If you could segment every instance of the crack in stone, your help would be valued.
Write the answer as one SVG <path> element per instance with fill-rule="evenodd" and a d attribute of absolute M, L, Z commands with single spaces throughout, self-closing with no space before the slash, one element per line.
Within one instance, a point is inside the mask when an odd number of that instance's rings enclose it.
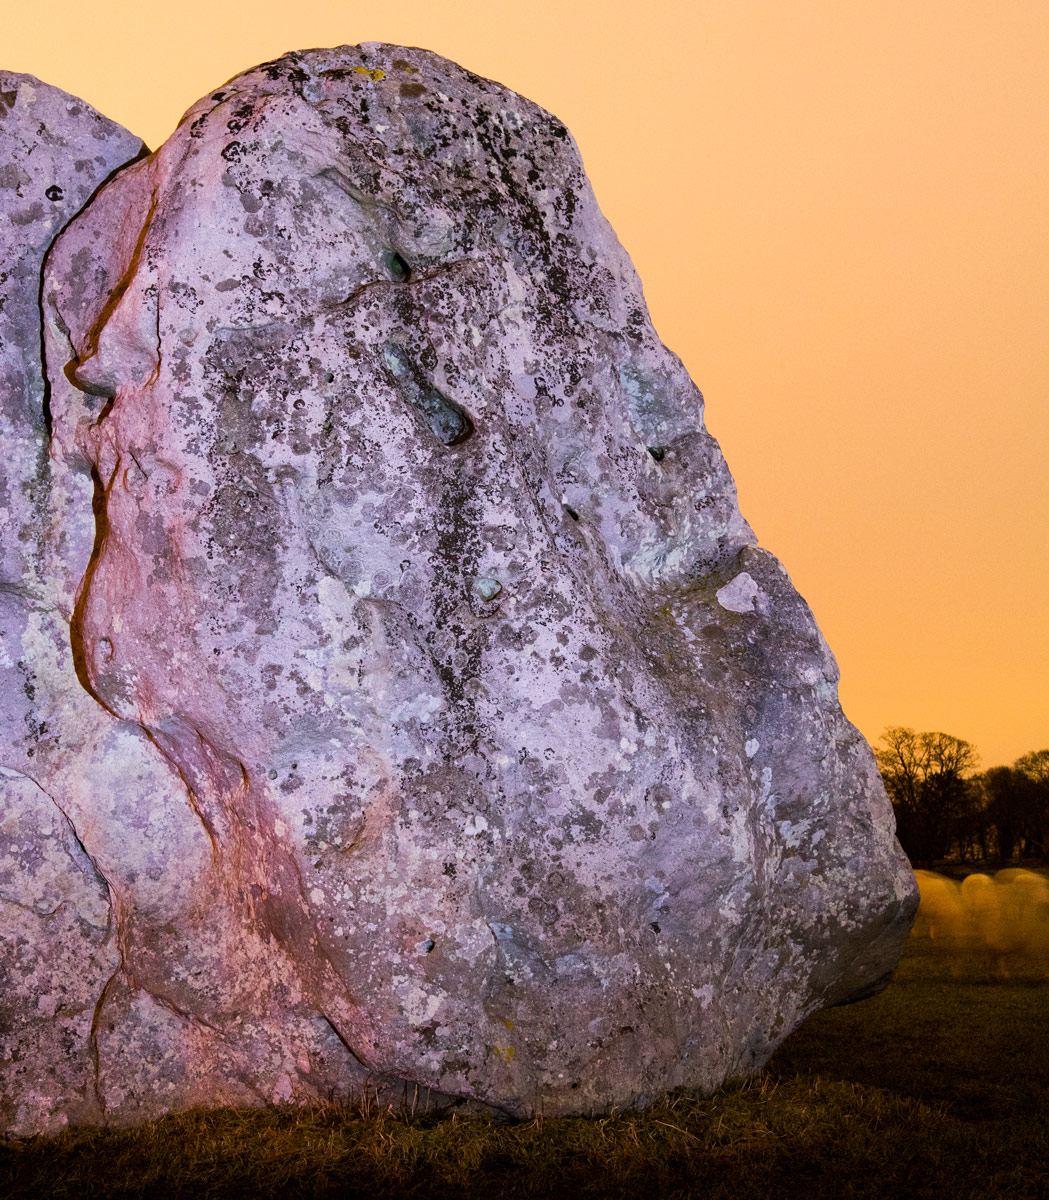
<path fill-rule="evenodd" d="M 419 269 L 413 267 L 410 277 L 404 280 L 379 278 L 367 280 L 341 299 L 330 304 L 325 311 L 339 311 L 352 304 L 363 295 L 373 290 L 380 289 L 390 290 L 394 294 L 404 292 L 447 275 L 453 275 L 462 268 L 468 270 L 479 261 L 470 257 L 437 264 L 431 267 Z"/>
<path fill-rule="evenodd" d="M 0 594 L 12 595 L 40 606 L 35 609 L 39 611 L 51 611 L 47 607 L 43 606 L 44 598 L 42 594 L 22 582 L 5 580 L 0 580 Z"/>
<path fill-rule="evenodd" d="M 41 910 L 32 905 L 17 900 L 10 896 L 0 892 L 0 904 L 5 904 L 23 910 L 43 919 L 56 915 L 59 911 L 73 903 L 68 900 L 61 900 L 54 908 L 47 910 Z"/>
<path fill-rule="evenodd" d="M 93 1085 L 95 1099 L 103 1118 L 103 1123 L 108 1123 L 107 1107 L 101 1081 L 101 1055 L 98 1037 L 98 1032 L 103 1010 L 111 989 L 123 971 L 123 957 L 107 980 L 94 1007 L 89 1035 L 89 1046 L 93 1061 L 94 1076 Z"/>
<path fill-rule="evenodd" d="M 326 1013 L 322 1012 L 319 1015 L 355 1062 L 366 1071 L 372 1072 L 372 1068 L 363 1060 L 359 1056 L 347 1038 L 340 1030 L 333 1020 Z"/>

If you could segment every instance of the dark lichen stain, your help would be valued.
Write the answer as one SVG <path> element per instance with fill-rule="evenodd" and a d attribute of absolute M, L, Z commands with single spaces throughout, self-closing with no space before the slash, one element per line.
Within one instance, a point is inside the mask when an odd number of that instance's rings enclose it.
<path fill-rule="evenodd" d="M 227 128 L 231 134 L 237 134 L 247 126 L 253 114 L 254 108 L 253 103 L 249 102 L 242 105 L 234 111 L 232 118 L 227 123 Z"/>
<path fill-rule="evenodd" d="M 426 92 L 426 88 L 422 84 L 413 82 L 411 83 L 401 83 L 399 90 L 401 95 L 405 97 L 417 97 L 422 95 Z"/>

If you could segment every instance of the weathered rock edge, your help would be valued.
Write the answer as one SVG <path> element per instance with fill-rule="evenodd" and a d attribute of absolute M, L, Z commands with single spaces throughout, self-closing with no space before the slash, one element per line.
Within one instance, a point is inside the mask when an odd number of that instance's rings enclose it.
<path fill-rule="evenodd" d="M 76 677 L 96 700 L 81 783 L 66 769 L 64 810 L 106 899 L 109 957 L 86 1037 L 70 1040 L 69 1059 L 93 1068 L 75 1104 L 55 1086 L 36 1090 L 31 1123 L 90 1118 L 125 1124 L 188 1105 L 308 1099 L 403 1080 L 522 1114 L 598 1110 L 755 1070 L 810 1011 L 870 992 L 895 965 L 917 901 L 869 748 L 839 711 L 834 660 L 780 565 L 755 546 L 693 383 L 652 331 L 636 274 L 596 205 L 568 131 L 539 107 L 426 51 L 371 45 L 296 53 L 243 74 L 193 107 L 161 150 L 119 172 L 53 246 L 42 290 L 51 420 L 46 576 L 66 603 Z"/>
<path fill-rule="evenodd" d="M 28 75 L 0 71 L 0 592 L 0 1130 L 23 1134 L 49 1131 L 69 1121 L 94 1122 L 102 1117 L 95 1090 L 94 1014 L 119 957 L 109 889 L 79 834 L 90 829 L 94 763 L 103 769 L 109 787 L 117 784 L 114 759 L 105 747 L 123 733 L 77 681 L 70 654 L 69 629 L 73 590 L 88 561 L 64 554 L 63 514 L 69 510 L 55 484 L 49 452 L 48 398 L 41 370 L 40 270 L 44 256 L 55 236 L 113 171 L 145 152 L 141 142 L 81 101 Z M 89 493 L 87 512 L 72 510 L 81 528 L 92 525 Z M 146 740 L 139 728 L 127 733 L 132 743 Z"/>

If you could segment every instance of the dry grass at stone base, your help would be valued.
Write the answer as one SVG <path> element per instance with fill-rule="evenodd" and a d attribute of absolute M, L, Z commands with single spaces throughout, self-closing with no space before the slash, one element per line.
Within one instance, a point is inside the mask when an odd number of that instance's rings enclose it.
<path fill-rule="evenodd" d="M 512 1124 L 454 1114 L 405 1117 L 394 1113 L 330 1108 L 194 1111 L 130 1130 L 75 1129 L 51 1138 L 26 1139 L 0 1147 L 0 1198 L 163 1198 L 434 1197 L 693 1197 L 705 1200 L 890 1198 L 1045 1200 L 1049 1191 L 1049 962 L 969 946 L 942 948 L 918 929 L 888 990 L 868 1001 L 818 1014 L 786 1042 L 760 1077 L 724 1088 L 710 1099 L 681 1094 L 646 1110 L 592 1118 L 554 1118 Z"/>

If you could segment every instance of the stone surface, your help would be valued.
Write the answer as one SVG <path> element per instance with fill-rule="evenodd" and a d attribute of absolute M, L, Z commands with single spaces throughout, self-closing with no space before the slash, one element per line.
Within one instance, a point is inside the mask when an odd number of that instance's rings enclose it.
<path fill-rule="evenodd" d="M 75 674 L 68 641 L 73 589 L 88 560 L 93 539 L 90 500 L 73 524 L 87 536 L 86 553 L 65 555 L 52 538 L 63 539 L 48 452 L 48 413 L 41 367 L 40 276 L 42 261 L 55 236 L 113 170 L 144 150 L 140 141 L 78 100 L 30 76 L 0 71 L 0 588 L 0 1129 L 23 1133 L 54 1129 L 69 1120 L 99 1120 L 91 1030 L 97 1003 L 120 958 L 107 885 L 75 830 L 76 807 L 87 791 L 79 783 L 92 759 L 105 763 L 105 737 L 114 723 L 85 692 Z M 136 744 L 147 745 L 141 729 L 129 735 Z"/>
<path fill-rule="evenodd" d="M 839 710 L 834 659 L 780 564 L 755 545 L 692 380 L 652 331 L 635 271 L 597 207 L 568 131 L 535 104 L 427 52 L 373 44 L 297 53 L 245 73 L 194 106 L 164 147 L 116 176 L 54 244 L 41 290 L 52 419 L 48 585 L 69 599 L 71 656 L 100 720 L 66 811 L 98 875 L 83 876 L 84 905 L 106 894 L 116 958 L 94 1000 L 94 1102 L 107 1121 L 135 1121 L 186 1104 L 300 1099 L 400 1080 L 521 1113 L 589 1110 L 643 1101 L 681 1084 L 708 1089 L 758 1066 L 809 1012 L 871 991 L 894 965 L 917 900 L 869 748 Z M 65 827 L 53 822 L 46 853 L 68 855 Z M 23 904 L 53 904 L 46 887 Z"/>

